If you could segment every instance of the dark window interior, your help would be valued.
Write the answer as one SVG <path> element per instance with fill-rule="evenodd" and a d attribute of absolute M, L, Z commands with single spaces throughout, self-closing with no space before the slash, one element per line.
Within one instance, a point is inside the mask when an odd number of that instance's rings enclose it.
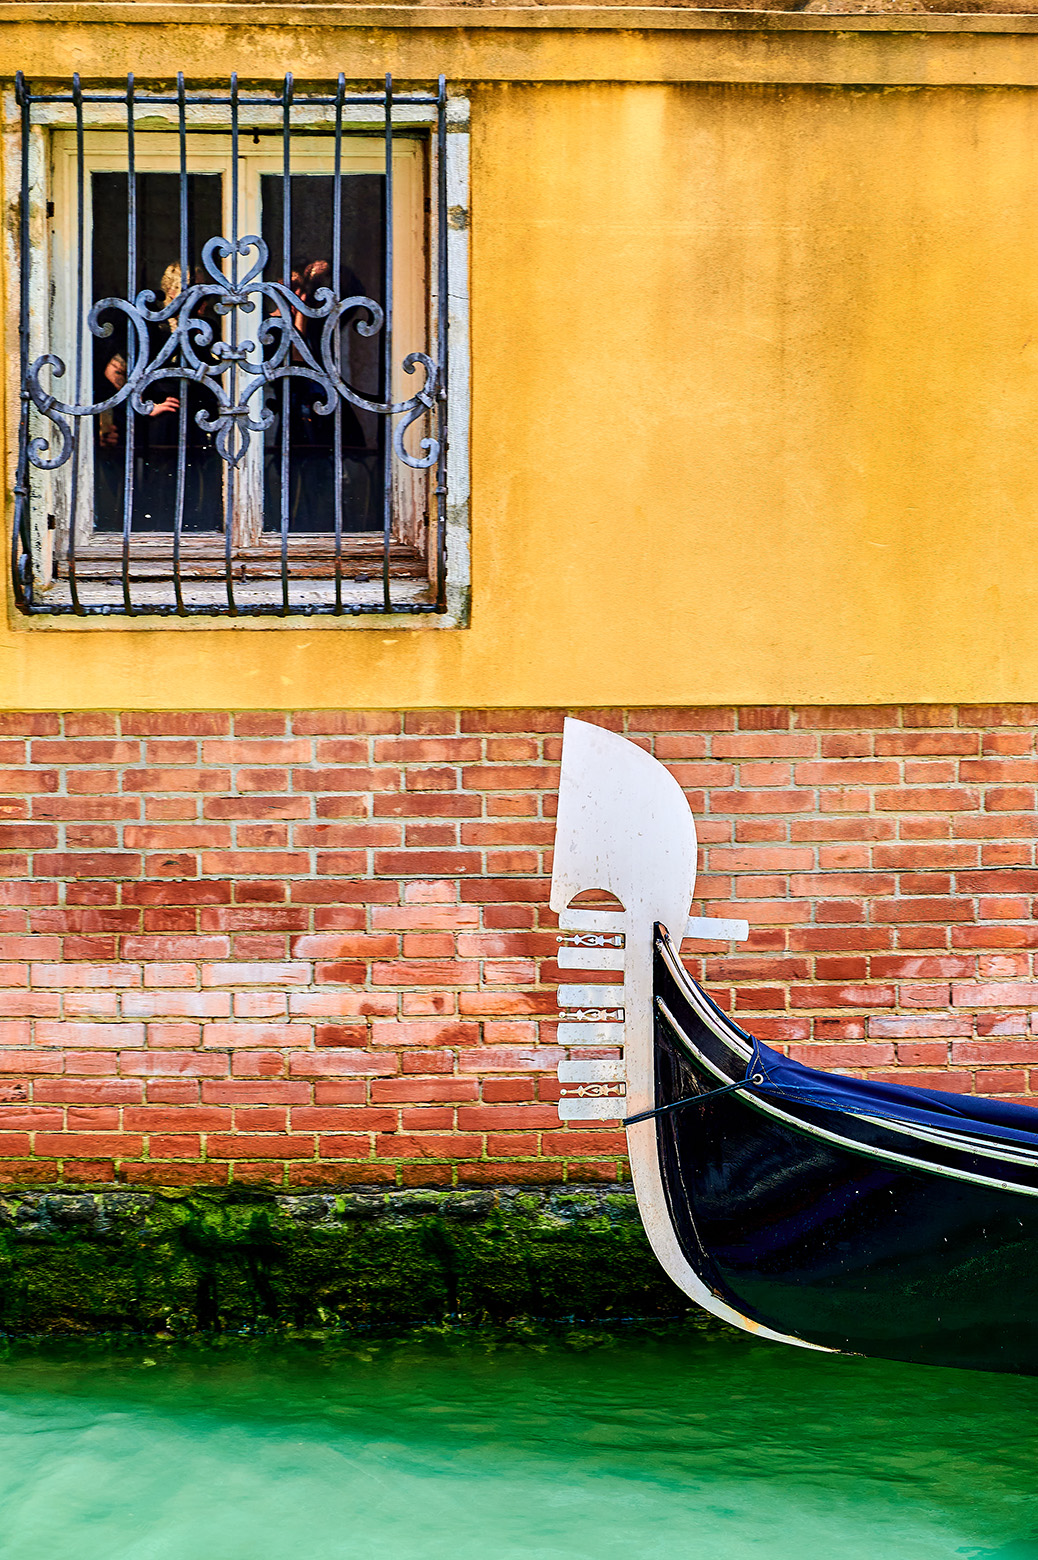
<path fill-rule="evenodd" d="M 95 530 L 103 534 L 122 532 L 127 415 L 134 416 L 133 533 L 171 533 L 175 523 L 179 413 L 181 381 L 156 380 L 147 395 L 157 409 L 148 417 L 128 411 L 126 403 L 95 419 Z M 320 385 L 303 376 L 291 376 L 287 397 L 289 461 L 284 485 L 281 454 L 282 394 L 280 384 L 269 389 L 267 403 L 275 418 L 264 439 L 263 532 L 280 532 L 284 486 L 290 534 L 332 533 L 335 521 L 335 417 L 314 410 L 323 397 Z M 137 175 L 137 289 L 151 289 L 156 309 L 180 290 L 178 281 L 180 180 L 176 173 L 145 173 Z M 342 177 L 341 296 L 357 293 L 383 302 L 384 177 L 365 174 Z M 346 533 L 382 530 L 383 420 L 340 401 L 342 524 Z M 336 286 L 332 274 L 333 176 L 302 174 L 291 179 L 291 254 L 293 291 L 310 300 L 321 285 Z M 189 385 L 186 394 L 186 437 L 183 533 L 220 532 L 223 524 L 224 466 L 210 435 L 195 420 L 199 409 L 217 412 L 216 396 L 203 385 Z M 127 296 L 128 210 L 125 173 L 93 173 L 92 300 Z M 187 249 L 192 280 L 203 280 L 201 256 L 204 243 L 224 229 L 222 177 L 216 173 L 188 175 Z M 364 397 L 382 399 L 382 334 L 365 338 L 349 327 L 341 333 L 342 378 Z M 135 339 L 121 310 L 112 309 L 103 317 L 113 325 L 112 335 L 93 344 L 93 394 L 96 402 L 111 397 Z M 262 235 L 270 255 L 263 280 L 283 279 L 283 184 L 280 175 L 261 176 Z M 302 335 L 319 363 L 322 322 L 303 320 Z M 193 312 L 211 324 L 215 338 L 228 332 L 227 320 L 208 304 Z M 168 326 L 151 325 L 149 353 L 154 359 L 168 335 Z M 239 332 L 251 337 L 258 323 L 257 314 L 242 314 Z"/>
<path fill-rule="evenodd" d="M 134 469 L 133 532 L 172 532 L 176 500 L 180 383 L 172 379 L 155 381 L 147 394 L 156 410 L 150 417 L 129 413 L 125 402 L 95 421 L 95 529 L 103 534 L 122 530 L 126 416 L 134 415 Z M 172 173 L 145 173 L 137 175 L 137 290 L 148 288 L 155 296 L 154 309 L 179 291 L 179 255 L 179 176 Z M 222 463 L 213 445 L 213 437 L 198 426 L 194 416 L 201 407 L 215 412 L 217 402 L 211 391 L 198 385 L 189 387 L 186 399 L 186 449 L 183 530 L 186 534 L 222 529 L 223 491 Z M 107 297 L 127 297 L 128 199 L 126 175 L 118 173 L 93 173 L 92 269 L 94 302 Z M 209 237 L 222 232 L 222 176 L 193 174 L 188 176 L 187 251 L 193 279 L 200 279 L 202 247 Z M 93 345 L 94 396 L 98 402 L 114 394 L 119 358 L 125 361 L 136 340 L 122 311 L 112 309 L 103 318 L 114 326 L 111 335 Z M 163 323 L 150 326 L 150 354 L 155 358 L 170 333 Z M 218 336 L 223 330 L 222 319 L 209 308 L 202 312 Z"/>
<path fill-rule="evenodd" d="M 294 376 L 289 382 L 288 403 L 290 454 L 287 501 L 290 533 L 334 531 L 334 417 L 313 411 L 324 395 L 316 381 Z M 341 230 L 341 297 L 359 294 L 383 303 L 383 176 L 351 175 L 343 178 Z M 360 532 L 382 529 L 382 481 L 383 419 L 341 402 L 343 530 Z M 291 179 L 291 282 L 293 290 L 310 300 L 320 286 L 332 286 L 333 176 L 293 175 Z M 381 399 L 383 336 L 363 337 L 349 323 L 341 335 L 342 377 L 349 386 L 370 399 Z M 271 390 L 268 402 L 276 417 L 265 437 L 264 488 L 264 531 L 280 531 L 282 495 L 281 431 L 282 393 L 280 386 Z M 284 185 L 281 176 L 261 177 L 262 235 L 270 256 L 264 279 L 283 279 Z M 303 319 L 301 332 L 318 363 L 323 321 Z"/>

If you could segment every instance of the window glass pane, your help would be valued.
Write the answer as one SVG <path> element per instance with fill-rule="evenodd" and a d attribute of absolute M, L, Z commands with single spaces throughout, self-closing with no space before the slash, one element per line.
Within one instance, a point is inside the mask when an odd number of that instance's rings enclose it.
<path fill-rule="evenodd" d="M 320 414 L 315 407 L 326 398 L 319 382 L 300 376 L 290 377 L 288 399 L 289 459 L 288 509 L 290 533 L 332 533 L 335 527 L 334 413 Z M 383 302 L 383 176 L 351 173 L 342 177 L 341 264 L 340 297 L 358 294 Z M 342 458 L 342 527 L 344 532 L 382 531 L 383 420 L 340 399 Z M 336 287 L 332 272 L 333 176 L 304 174 L 291 177 L 291 289 L 310 305 L 319 287 Z M 340 336 L 340 373 L 350 387 L 371 400 L 382 399 L 383 334 L 363 337 L 352 324 L 369 316 L 357 310 L 349 315 Z M 265 435 L 263 529 L 276 532 L 281 529 L 281 433 L 282 393 L 279 385 L 268 393 L 267 404 L 275 419 Z M 262 233 L 269 255 L 264 280 L 282 280 L 284 202 L 281 176 L 261 176 Z M 320 362 L 323 321 L 298 314 L 295 322 L 316 362 Z M 269 355 L 276 351 L 276 342 L 263 349 Z M 302 355 L 295 350 L 295 361 L 303 367 Z"/>
<path fill-rule="evenodd" d="M 134 416 L 134 492 L 132 528 L 135 533 L 173 532 L 176 498 L 179 400 L 185 393 L 182 382 L 172 377 L 155 380 L 143 396 L 156 408 L 149 417 L 131 412 L 126 401 L 95 420 L 94 482 L 96 532 L 121 532 L 127 415 Z M 137 290 L 147 288 L 155 294 L 151 309 L 160 309 L 180 293 L 179 174 L 146 172 L 137 175 Z M 216 396 L 205 386 L 189 384 L 186 390 L 187 424 L 183 527 L 184 533 L 222 530 L 223 466 L 211 436 L 195 420 L 198 410 L 216 411 Z M 128 183 L 123 173 L 92 174 L 93 219 L 91 245 L 93 301 L 127 295 Z M 206 240 L 222 232 L 222 180 L 219 174 L 188 175 L 187 244 L 191 273 L 189 282 L 202 281 L 201 252 Z M 110 337 L 93 342 L 93 400 L 106 400 L 125 381 L 127 359 L 135 341 L 122 311 L 112 310 L 101 318 L 114 326 Z M 171 335 L 170 321 L 150 325 L 150 358 L 155 359 Z M 222 317 L 215 313 L 210 300 L 191 311 L 210 325 L 215 339 L 223 333 Z M 170 361 L 173 367 L 180 361 L 179 352 Z"/>

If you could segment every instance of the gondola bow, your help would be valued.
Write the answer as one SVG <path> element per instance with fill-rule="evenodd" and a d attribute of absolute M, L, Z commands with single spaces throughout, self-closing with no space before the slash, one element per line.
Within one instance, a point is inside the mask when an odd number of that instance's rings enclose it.
<path fill-rule="evenodd" d="M 1038 1118 L 1030 1106 L 824 1073 L 784 1058 L 735 1025 L 685 971 L 678 953 L 694 888 L 696 835 L 686 797 L 667 770 L 635 745 L 585 722 L 566 721 L 551 904 L 559 916 L 562 966 L 597 973 L 589 983 L 560 986 L 560 1044 L 584 1053 L 559 1064 L 562 1120 L 623 1119 L 641 1216 L 651 1245 L 672 1280 L 707 1311 L 760 1336 L 807 1348 L 1038 1375 Z M 587 909 L 571 902 L 588 890 L 607 890 L 624 908 Z"/>

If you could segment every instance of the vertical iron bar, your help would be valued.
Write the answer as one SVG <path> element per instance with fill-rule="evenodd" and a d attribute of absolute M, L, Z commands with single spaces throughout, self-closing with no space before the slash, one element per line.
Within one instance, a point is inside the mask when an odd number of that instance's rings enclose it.
<path fill-rule="evenodd" d="M 27 385 L 29 358 L 29 286 L 30 246 L 29 202 L 30 196 L 29 163 L 31 107 L 31 94 L 20 71 L 16 75 L 16 96 L 21 115 L 21 166 L 19 228 L 19 345 L 20 407 L 17 474 L 15 489 L 16 502 L 12 530 L 12 578 L 16 601 L 19 605 L 31 603 L 32 577 L 31 529 L 29 511 L 28 428 L 30 400 Z M 23 582 L 22 568 L 24 558 L 28 572 L 28 592 Z"/>
<path fill-rule="evenodd" d="M 137 280 L 137 192 L 135 160 L 134 78 L 132 71 L 127 77 L 126 107 L 127 111 L 127 301 L 135 301 Z M 132 407 L 128 398 L 123 404 L 125 415 L 122 563 L 121 573 L 124 607 L 128 616 L 136 615 L 131 597 L 129 573 L 133 503 L 134 447 L 135 421 Z M 127 327 L 126 365 L 127 379 L 132 375 L 135 365 L 136 335 Z"/>
<path fill-rule="evenodd" d="M 85 188 L 83 103 L 79 72 L 73 75 L 73 97 L 76 119 L 77 173 L 77 264 L 76 309 L 74 319 L 76 353 L 74 405 L 82 405 L 83 333 L 84 296 Z M 79 492 L 81 419 L 76 418 L 74 424 L 67 549 L 67 565 L 73 610 L 80 615 L 85 615 L 79 596 L 76 572 L 76 529 Z"/>
<path fill-rule="evenodd" d="M 385 115 L 384 126 L 385 172 L 384 309 L 384 400 L 388 408 L 392 406 L 393 328 L 393 173 L 392 77 L 388 72 L 385 79 Z M 384 444 L 383 475 L 383 557 L 382 561 L 383 607 L 387 614 L 392 609 L 390 586 L 390 556 L 392 513 L 392 418 L 388 410 L 383 424 Z"/>
<path fill-rule="evenodd" d="M 237 293 L 239 273 L 238 254 L 239 224 L 239 121 L 238 78 L 236 72 L 231 74 L 230 91 L 231 115 L 231 286 L 236 301 L 230 316 L 231 345 L 230 404 L 237 407 L 239 390 L 239 374 L 236 356 L 238 341 L 238 320 Z M 236 465 L 233 460 L 226 463 L 224 501 L 224 531 L 225 577 L 228 612 L 237 616 L 233 582 L 233 552 L 235 511 Z M 240 430 L 233 426 L 228 435 L 232 442 L 231 453 L 237 455 Z"/>
<path fill-rule="evenodd" d="M 339 72 L 336 91 L 333 202 L 333 285 L 336 301 L 341 297 L 342 132 L 343 124 L 343 101 L 345 90 L 345 75 Z M 341 398 L 336 392 L 334 414 L 334 516 L 335 538 L 335 615 L 342 614 L 342 578 L 343 468 Z M 334 332 L 334 362 L 340 377 L 342 373 L 341 344 L 342 324 L 341 317 Z"/>
<path fill-rule="evenodd" d="M 290 375 L 286 374 L 281 383 L 281 454 L 280 471 L 282 616 L 288 616 L 290 603 L 289 596 L 288 552 L 290 454 L 289 440 Z M 287 294 L 291 299 L 291 216 L 290 113 L 293 89 L 293 76 L 289 72 L 285 78 L 282 97 L 283 111 L 283 278 Z M 286 368 L 291 368 L 292 348 L 290 340 Z M 291 325 L 292 311 L 289 304 Z"/>
<path fill-rule="evenodd" d="M 173 544 L 173 577 L 177 615 L 185 615 L 181 574 L 181 543 L 186 483 L 187 383 L 183 378 L 176 380 L 179 398 L 177 465 Z M 188 285 L 188 251 L 187 234 L 188 212 L 188 189 L 186 131 L 186 92 L 183 72 L 177 72 L 178 131 L 180 162 L 179 177 L 179 250 L 181 301 Z M 171 333 L 180 326 L 183 301 L 168 321 Z M 182 347 L 170 360 L 183 367 L 184 355 Z"/>
<path fill-rule="evenodd" d="M 449 302 L 446 93 L 446 79 L 442 74 L 438 80 L 437 111 L 437 353 L 439 392 L 437 427 L 439 449 L 436 471 L 436 535 L 437 611 L 446 611 L 446 506 L 447 494 L 448 370 L 448 340 Z"/>

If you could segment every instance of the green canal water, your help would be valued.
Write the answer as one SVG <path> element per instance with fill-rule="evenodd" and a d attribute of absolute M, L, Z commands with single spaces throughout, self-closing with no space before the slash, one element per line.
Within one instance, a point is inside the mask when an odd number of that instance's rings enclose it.
<path fill-rule="evenodd" d="M 615 1560 L 947 1560 L 1038 1560 L 1038 1381 L 813 1355 L 720 1332 L 683 1329 L 639 1335 L 467 1336 L 432 1333 L 413 1339 L 351 1342 L 237 1342 L 216 1348 L 162 1343 L 117 1351 L 79 1345 L 0 1349 L 0 1555 L 3 1560 Z"/>

